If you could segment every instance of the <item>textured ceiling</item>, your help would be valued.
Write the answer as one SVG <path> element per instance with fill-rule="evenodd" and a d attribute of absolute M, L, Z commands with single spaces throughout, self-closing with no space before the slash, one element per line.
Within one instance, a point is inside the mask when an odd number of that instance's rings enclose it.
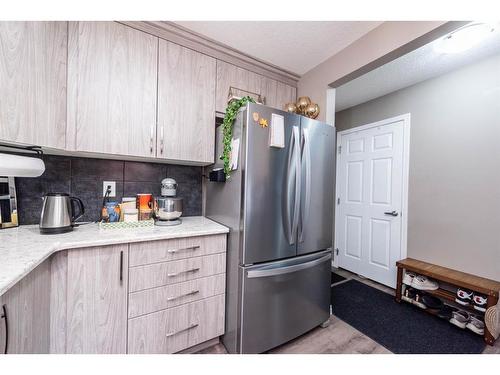
<path fill-rule="evenodd" d="M 195 32 L 215 40 L 251 56 L 267 62 L 294 73 L 301 75 L 308 71 L 346 47 L 382 23 L 383 22 L 347 21 L 233 21 L 183 21 L 176 23 Z"/>
<path fill-rule="evenodd" d="M 336 93 L 336 112 L 368 101 L 451 71 L 466 65 L 494 55 L 500 53 L 500 31 L 495 31 L 492 35 L 476 46 L 461 53 L 449 54 L 440 53 L 435 51 L 435 45 L 441 41 L 439 39 L 428 44 L 359 77 L 337 88 Z"/>

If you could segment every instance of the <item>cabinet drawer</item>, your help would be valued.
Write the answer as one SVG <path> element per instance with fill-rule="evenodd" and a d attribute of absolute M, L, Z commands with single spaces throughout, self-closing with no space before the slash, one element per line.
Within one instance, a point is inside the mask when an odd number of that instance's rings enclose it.
<path fill-rule="evenodd" d="M 129 308 L 128 315 L 130 319 L 139 316 L 174 307 L 179 305 L 196 301 L 224 293 L 225 291 L 225 274 L 221 274 L 212 276 L 175 284 L 134 292 L 129 294 Z"/>
<path fill-rule="evenodd" d="M 174 353 L 219 336 L 224 333 L 224 307 L 225 295 L 222 294 L 199 301 L 135 318 L 129 320 L 128 337 L 128 353 L 135 354 L 145 354 Z"/>
<path fill-rule="evenodd" d="M 203 236 L 165 240 L 153 241 L 131 244 L 130 247 L 130 255 L 129 262 L 130 266 L 136 266 L 187 258 L 225 252 L 226 250 L 226 234 L 221 235 Z"/>
<path fill-rule="evenodd" d="M 133 292 L 177 283 L 200 278 L 214 275 L 224 273 L 225 269 L 226 253 L 191 258 L 175 261 L 158 263 L 142 266 L 131 267 L 129 271 L 129 292 Z"/>

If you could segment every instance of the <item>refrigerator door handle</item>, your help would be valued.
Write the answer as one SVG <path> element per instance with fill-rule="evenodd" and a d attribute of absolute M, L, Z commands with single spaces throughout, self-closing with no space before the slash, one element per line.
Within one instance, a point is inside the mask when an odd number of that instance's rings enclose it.
<path fill-rule="evenodd" d="M 309 129 L 305 128 L 302 135 L 303 141 L 303 156 L 302 160 L 305 164 L 305 186 L 304 209 L 301 213 L 301 216 L 299 232 L 299 242 L 303 242 L 304 238 L 304 224 L 308 219 L 310 208 L 311 196 L 310 198 L 311 184 L 311 155 L 309 133 Z"/>
<path fill-rule="evenodd" d="M 304 263 L 283 267 L 279 267 L 261 270 L 251 270 L 247 271 L 247 277 L 250 278 L 268 277 L 286 274 L 306 269 L 311 268 L 323 262 L 331 260 L 331 254 L 328 254 L 320 258 Z"/>
<path fill-rule="evenodd" d="M 284 218 L 286 234 L 286 238 L 290 245 L 294 245 L 294 238 L 292 238 L 291 227 L 292 227 L 291 218 L 290 206 L 291 206 L 291 182 L 292 172 L 291 168 L 293 160 L 293 149 L 295 144 L 294 139 L 296 133 L 292 132 L 290 138 L 290 146 L 288 154 L 288 158 L 286 174 L 286 198 L 284 204 L 284 214 L 285 218 Z"/>
<path fill-rule="evenodd" d="M 300 148 L 299 129 L 298 127 L 294 127 L 291 134 L 286 175 L 286 185 L 285 214 L 286 236 L 289 243 L 291 245 L 295 244 L 296 240 L 300 206 Z M 295 194 L 293 204 L 293 213 L 290 209 L 291 205 L 292 193 L 292 188 L 295 188 Z"/>
<path fill-rule="evenodd" d="M 293 129 L 295 145 L 294 147 L 295 153 L 295 194 L 294 209 L 292 227 L 292 233 L 291 233 L 293 240 L 291 244 L 295 243 L 295 239 L 297 235 L 299 220 L 300 205 L 301 189 L 301 168 L 300 143 L 299 128 L 295 126 Z"/>

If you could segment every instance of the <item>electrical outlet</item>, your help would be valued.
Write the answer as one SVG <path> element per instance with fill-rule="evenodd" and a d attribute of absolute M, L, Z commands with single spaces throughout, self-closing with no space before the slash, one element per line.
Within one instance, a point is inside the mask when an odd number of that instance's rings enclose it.
<path fill-rule="evenodd" d="M 111 191 L 109 195 L 109 197 L 116 197 L 116 181 L 103 181 L 103 197 L 105 196 L 108 186 L 112 187 L 111 188 Z"/>

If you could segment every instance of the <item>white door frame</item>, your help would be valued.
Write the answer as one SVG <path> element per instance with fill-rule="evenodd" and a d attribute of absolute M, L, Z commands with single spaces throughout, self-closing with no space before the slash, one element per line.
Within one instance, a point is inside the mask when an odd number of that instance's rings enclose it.
<path fill-rule="evenodd" d="M 407 237 L 408 215 L 408 194 L 409 172 L 410 142 L 410 123 L 411 117 L 410 112 L 402 115 L 397 116 L 372 123 L 337 132 L 337 141 L 336 150 L 339 150 L 342 136 L 347 134 L 365 130 L 375 127 L 386 125 L 396 122 L 403 121 L 403 161 L 402 186 L 401 233 L 401 259 L 407 258 Z M 339 182 L 339 170 L 340 158 L 337 153 L 336 166 L 335 197 L 335 232 L 334 244 L 335 254 L 333 263 L 334 267 L 339 267 L 339 259 L 337 251 L 338 247 L 339 216 L 338 203 L 340 189 Z"/>

